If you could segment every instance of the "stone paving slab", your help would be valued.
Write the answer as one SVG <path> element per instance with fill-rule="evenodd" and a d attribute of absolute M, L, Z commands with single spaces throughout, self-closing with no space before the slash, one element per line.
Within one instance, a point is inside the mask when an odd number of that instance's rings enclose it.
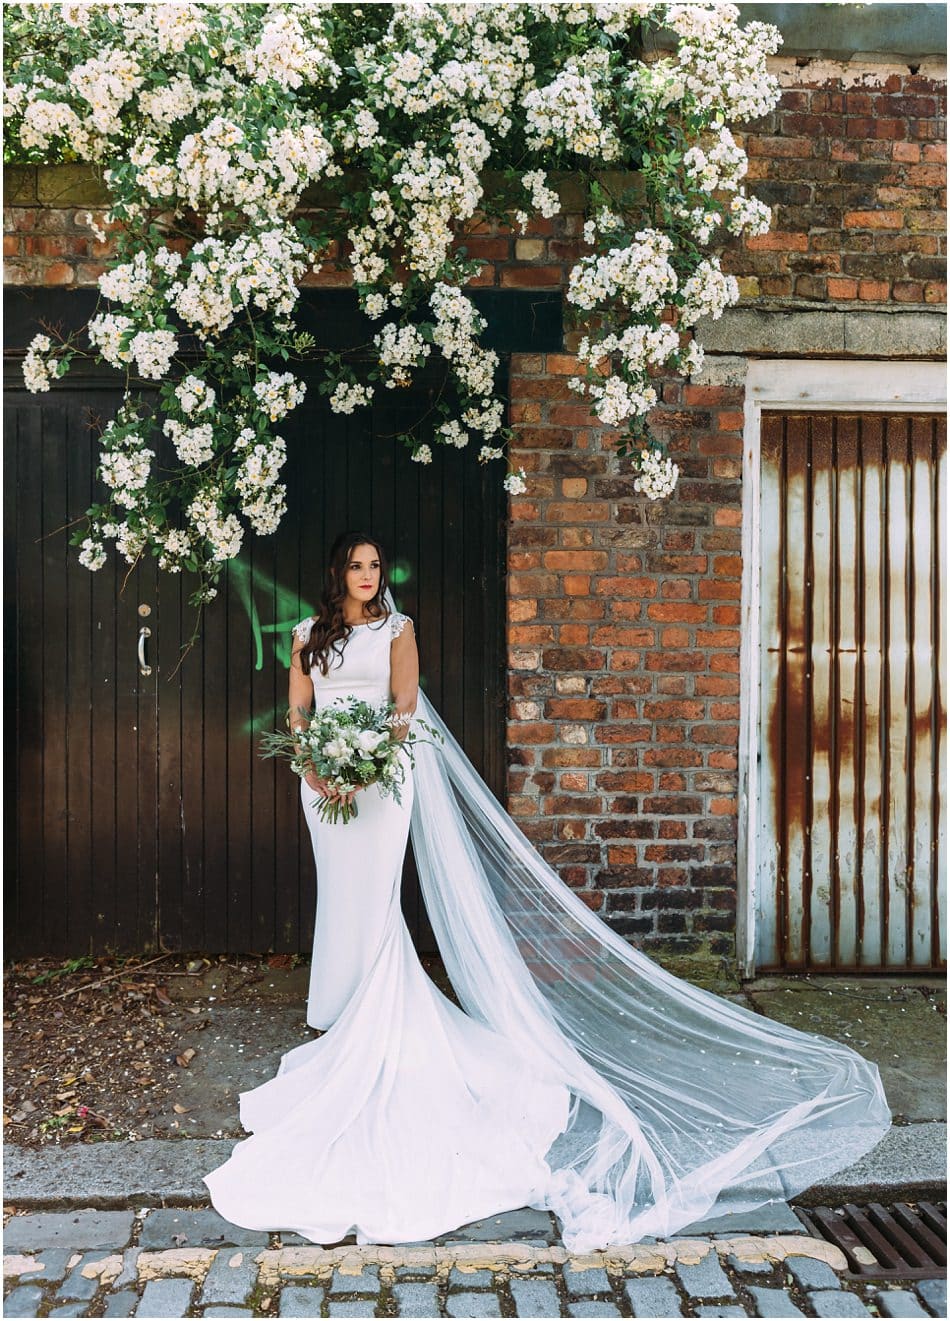
<path fill-rule="evenodd" d="M 331 1295 L 365 1293 L 377 1293 L 379 1289 L 379 1270 L 377 1265 L 365 1265 L 357 1273 L 334 1270 L 329 1288 Z"/>
<path fill-rule="evenodd" d="M 150 1211 L 144 1221 L 139 1240 L 140 1247 L 151 1249 L 163 1249 L 186 1244 L 191 1246 L 212 1247 L 231 1245 L 238 1247 L 267 1247 L 270 1237 L 267 1231 L 252 1230 L 234 1225 L 226 1220 L 215 1210 L 191 1210 L 164 1208 Z"/>
<path fill-rule="evenodd" d="M 534 1238 L 547 1242 L 554 1242 L 558 1236 L 555 1221 L 549 1212 L 528 1208 L 522 1208 L 486 1218 L 461 1227 L 446 1235 L 436 1237 L 433 1242 L 440 1245 L 458 1241 L 515 1241 Z"/>
<path fill-rule="evenodd" d="M 437 1317 L 439 1313 L 437 1288 L 434 1284 L 420 1282 L 404 1282 L 393 1285 L 393 1294 L 397 1302 L 400 1317 L 429 1318 Z M 519 1315 L 530 1315 L 527 1313 L 519 1313 Z"/>
<path fill-rule="evenodd" d="M 324 1289 L 317 1287 L 290 1286 L 281 1290 L 279 1313 L 281 1317 L 312 1318 L 321 1315 L 320 1311 L 324 1295 Z"/>
<path fill-rule="evenodd" d="M 446 1316 L 458 1318 L 473 1318 L 498 1317 L 502 1316 L 499 1298 L 493 1294 L 485 1292 L 463 1292 L 450 1295 L 446 1301 L 445 1308 Z"/>
<path fill-rule="evenodd" d="M 649 1279 L 628 1280 L 624 1286 L 624 1292 L 629 1303 L 634 1317 L 671 1317 L 680 1315 L 681 1300 L 680 1295 L 672 1281 L 664 1276 Z"/>
<path fill-rule="evenodd" d="M 199 1301 L 203 1304 L 242 1304 L 257 1282 L 258 1270 L 251 1251 L 225 1248 L 218 1251 L 204 1280 Z"/>
<path fill-rule="evenodd" d="M 147 1282 L 135 1315 L 150 1318 L 183 1318 L 189 1306 L 194 1286 L 190 1280 L 174 1278 L 152 1279 Z"/>
<path fill-rule="evenodd" d="M 930 1316 L 928 1312 L 923 1308 L 913 1293 L 906 1289 L 893 1289 L 878 1292 L 875 1296 L 875 1301 L 882 1316 L 890 1318 L 917 1318 Z"/>
<path fill-rule="evenodd" d="M 809 1294 L 809 1300 L 818 1317 L 835 1318 L 869 1317 L 873 1315 L 855 1294 L 838 1289 L 836 1290 L 822 1290 L 814 1291 Z"/>
<path fill-rule="evenodd" d="M 920 1281 L 916 1286 L 917 1291 L 936 1316 L 947 1316 L 947 1280 L 944 1278 Z"/>
<path fill-rule="evenodd" d="M 103 1313 L 103 1317 L 122 1318 L 133 1316 L 139 1300 L 137 1293 L 127 1288 L 108 1295 Z"/>
<path fill-rule="evenodd" d="M 509 1288 L 518 1317 L 534 1317 L 539 1318 L 560 1316 L 560 1299 L 553 1281 L 549 1279 L 510 1279 Z"/>
<path fill-rule="evenodd" d="M 694 1265 L 685 1263 L 677 1263 L 676 1273 L 680 1283 L 688 1296 L 694 1300 L 729 1298 L 734 1297 L 735 1292 L 729 1279 L 723 1270 L 718 1259 L 710 1253 L 704 1260 Z"/>
<path fill-rule="evenodd" d="M 826 1263 L 804 1256 L 790 1255 L 785 1258 L 785 1267 L 800 1287 L 806 1290 L 833 1288 L 837 1287 L 837 1275 Z"/>
<path fill-rule="evenodd" d="M 39 1306 L 45 1296 L 44 1291 L 35 1285 L 25 1284 L 14 1288 L 4 1299 L 3 1313 L 4 1317 L 36 1317 Z"/>
<path fill-rule="evenodd" d="M 563 1276 L 568 1292 L 572 1295 L 582 1296 L 606 1292 L 610 1292 L 612 1286 L 605 1270 L 595 1266 L 584 1270 L 571 1269 L 568 1265 L 563 1270 Z"/>
<path fill-rule="evenodd" d="M 791 1318 L 802 1317 L 806 1315 L 800 1310 L 783 1290 L 753 1285 L 749 1285 L 749 1291 L 756 1303 L 756 1310 L 759 1316 L 765 1318 Z"/>
<path fill-rule="evenodd" d="M 58 1208 L 67 1205 L 104 1208 L 210 1205 L 209 1191 L 200 1176 L 228 1160 L 236 1140 L 203 1138 L 153 1139 L 132 1142 L 101 1142 L 36 1148 L 4 1143 L 3 1160 L 4 1204 L 33 1209 Z"/>
<path fill-rule="evenodd" d="M 464 1289 L 469 1290 L 479 1288 L 490 1288 L 493 1284 L 493 1274 L 491 1270 L 462 1270 L 457 1267 L 451 1267 L 448 1278 L 448 1285 L 450 1289 Z"/>
<path fill-rule="evenodd" d="M 133 1216 L 132 1211 L 108 1211 L 79 1209 L 63 1212 L 17 1216 L 10 1219 L 3 1233 L 4 1252 L 63 1247 L 72 1249 L 95 1248 L 113 1248 L 129 1243 L 132 1234 Z"/>
<path fill-rule="evenodd" d="M 36 1254 L 23 1254 L 23 1261 L 29 1263 L 28 1268 L 18 1273 L 33 1282 L 40 1283 L 60 1282 L 65 1278 L 70 1259 L 74 1254 L 73 1250 L 68 1248 L 50 1248 L 41 1250 Z M 11 1257 L 5 1257 L 5 1261 L 11 1260 Z"/>
<path fill-rule="evenodd" d="M 787 1202 L 766 1203 L 753 1211 L 728 1213 L 717 1216 L 711 1216 L 691 1224 L 677 1232 L 682 1235 L 705 1234 L 718 1234 L 729 1235 L 739 1232 L 770 1233 L 798 1233 L 807 1234 L 807 1230 Z"/>

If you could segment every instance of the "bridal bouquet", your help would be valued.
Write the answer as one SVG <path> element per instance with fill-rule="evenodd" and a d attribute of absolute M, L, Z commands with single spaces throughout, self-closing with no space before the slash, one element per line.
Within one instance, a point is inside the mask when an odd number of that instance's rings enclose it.
<path fill-rule="evenodd" d="M 278 731 L 265 733 L 261 738 L 262 756 L 287 756 L 294 772 L 303 778 L 311 771 L 334 787 L 347 790 L 378 783 L 381 792 L 401 803 L 400 787 L 405 777 L 405 768 L 398 751 L 406 747 L 412 763 L 414 744 L 423 741 L 410 729 L 401 739 L 393 736 L 394 703 L 387 701 L 374 703 L 355 698 L 340 697 L 332 704 L 313 711 L 298 708 L 298 713 L 307 719 L 307 725 L 289 732 Z M 314 803 L 323 820 L 346 823 L 358 815 L 357 804 L 319 797 Z M 422 721 L 415 721 L 418 725 L 441 738 L 438 732 Z"/>

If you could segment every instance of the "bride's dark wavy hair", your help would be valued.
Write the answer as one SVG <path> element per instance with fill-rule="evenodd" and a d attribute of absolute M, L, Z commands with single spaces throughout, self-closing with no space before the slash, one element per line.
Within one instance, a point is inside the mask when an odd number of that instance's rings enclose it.
<path fill-rule="evenodd" d="M 345 573 L 354 549 L 364 543 L 373 546 L 380 563 L 380 579 L 376 595 L 364 604 L 364 612 L 372 619 L 384 619 L 389 614 L 383 600 L 388 584 L 388 567 L 384 551 L 378 540 L 372 536 L 357 530 L 340 533 L 331 546 L 324 585 L 317 614 L 308 640 L 299 653 L 299 660 L 304 673 L 309 675 L 312 665 L 317 664 L 325 677 L 328 673 L 331 648 L 339 654 L 354 627 L 344 620 L 343 605 L 346 598 Z"/>

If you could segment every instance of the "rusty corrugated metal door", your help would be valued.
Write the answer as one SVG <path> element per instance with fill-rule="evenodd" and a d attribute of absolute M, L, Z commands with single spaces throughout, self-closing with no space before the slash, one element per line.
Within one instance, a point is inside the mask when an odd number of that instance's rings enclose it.
<path fill-rule="evenodd" d="M 935 414 L 762 412 L 761 458 L 759 830 L 757 842 L 756 967 L 886 970 L 938 968 L 946 962 L 946 778 L 944 600 L 946 561 L 946 421 Z"/>

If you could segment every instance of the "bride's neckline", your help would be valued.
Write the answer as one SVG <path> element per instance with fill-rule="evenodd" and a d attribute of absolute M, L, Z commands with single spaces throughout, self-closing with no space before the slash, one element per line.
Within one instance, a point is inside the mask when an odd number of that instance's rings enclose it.
<path fill-rule="evenodd" d="M 349 627 L 353 628 L 366 626 L 373 623 L 382 623 L 389 616 L 383 616 L 378 619 L 374 619 L 362 621 L 359 623 L 355 623 L 349 624 Z M 343 620 L 346 624 L 349 621 Z"/>

